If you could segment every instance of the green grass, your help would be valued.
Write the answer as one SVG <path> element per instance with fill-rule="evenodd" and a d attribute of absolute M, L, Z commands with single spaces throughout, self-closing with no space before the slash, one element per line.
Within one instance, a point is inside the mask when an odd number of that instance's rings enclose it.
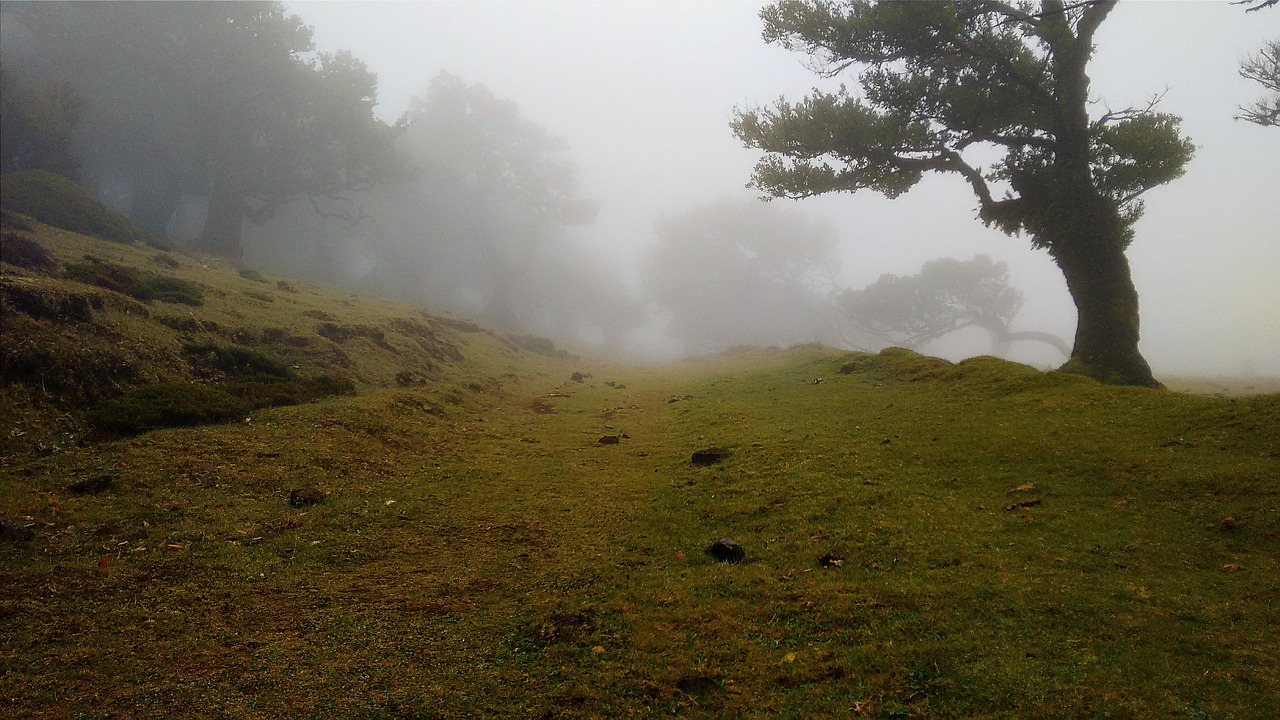
<path fill-rule="evenodd" d="M 1219 397 L 1116 387 L 985 358 L 953 364 L 900 351 L 861 356 L 808 346 L 782 351 L 745 351 L 669 367 L 632 367 L 540 354 L 473 325 L 305 285 L 261 304 L 243 301 L 244 290 L 270 286 L 206 259 L 184 257 L 176 275 L 208 284 L 207 304 L 182 315 L 127 316 L 110 304 L 62 327 L 90 332 L 95 323 L 170 344 L 182 363 L 184 338 L 203 349 L 196 375 L 251 366 L 348 372 L 361 393 L 287 407 L 260 408 L 228 424 L 159 430 L 112 443 L 73 442 L 27 381 L 7 386 L 9 451 L 0 462 L 0 512 L 35 529 L 32 541 L 0 545 L 0 713 L 25 717 L 171 717 L 175 708 L 196 708 L 203 717 L 1158 717 L 1269 718 L 1280 697 L 1280 577 L 1280 394 Z M 747 549 L 742 565 L 714 563 L 702 549 L 727 535 Z M 66 486 L 102 474 L 115 479 L 102 495 L 75 495 Z M 295 510 L 287 494 L 313 486 L 329 494 L 322 504 Z M 690 453 L 714 445 L 732 452 L 719 464 L 693 466 Z M 60 257 L 79 257 L 82 239 L 48 237 Z M 30 437 L 63 444 L 56 451 L 12 444 Z M 130 355 L 143 375 L 158 368 Z"/>

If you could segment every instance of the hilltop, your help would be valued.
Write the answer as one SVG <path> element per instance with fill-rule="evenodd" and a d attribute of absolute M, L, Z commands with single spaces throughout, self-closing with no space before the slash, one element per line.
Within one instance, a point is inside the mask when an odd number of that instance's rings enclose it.
<path fill-rule="evenodd" d="M 1 511 L 10 521 L 0 548 L 4 714 L 34 717 L 168 717 L 178 708 L 205 717 L 819 717 L 1266 717 L 1280 701 L 1280 608 L 1280 394 L 1225 398 L 1113 386 L 984 357 L 955 364 L 894 349 L 871 355 L 814 346 L 740 351 L 665 367 L 634 367 L 572 357 L 539 338 L 515 337 L 443 314 L 245 269 L 136 237 L 110 243 L 9 213 L 4 216 Z M 732 537 L 746 550 L 743 563 L 718 563 L 702 551 L 719 537 Z M 726 451 L 718 463 L 693 464 L 690 454 L 713 446 Z M 318 489 L 322 502 L 290 504 L 291 489 Z"/>

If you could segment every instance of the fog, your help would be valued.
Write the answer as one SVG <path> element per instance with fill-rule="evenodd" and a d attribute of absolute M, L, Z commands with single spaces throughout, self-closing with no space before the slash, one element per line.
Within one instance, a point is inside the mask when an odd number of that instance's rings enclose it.
<path fill-rule="evenodd" d="M 507 268 L 478 285 L 451 285 L 465 267 L 480 267 L 495 256 L 466 238 L 439 241 L 464 197 L 436 206 L 385 193 L 362 197 L 363 210 L 378 220 L 358 227 L 321 221 L 297 205 L 250 235 L 244 259 L 268 270 L 310 272 L 308 256 L 296 254 L 296 234 L 327 235 L 342 252 L 335 280 L 494 320 L 494 297 L 505 277 L 527 289 L 578 287 L 558 298 L 513 299 L 520 315 L 506 320 L 574 347 L 624 352 L 634 358 L 665 358 L 700 349 L 672 331 L 669 312 L 646 296 L 646 263 L 652 264 L 663 223 L 717 204 L 752 201 L 759 193 L 746 187 L 758 154 L 744 148 L 727 127 L 735 109 L 766 105 L 781 96 L 797 100 L 813 87 L 857 86 L 854 75 L 822 81 L 806 65 L 805 57 L 763 44 L 758 2 L 290 2 L 286 7 L 312 28 L 318 51 L 349 50 L 378 76 L 376 116 L 394 124 L 442 71 L 515 104 L 520 118 L 565 141 L 557 157 L 576 166 L 576 196 L 595 203 L 594 219 L 521 236 L 528 250 L 503 257 Z M 1238 107 L 1256 100 L 1263 88 L 1238 76 L 1240 60 L 1280 33 L 1280 9 L 1251 13 L 1221 2 L 1123 2 L 1101 27 L 1090 75 L 1099 109 L 1122 109 L 1164 92 L 1160 110 L 1178 115 L 1198 150 L 1184 177 L 1150 192 L 1129 256 L 1141 300 L 1143 351 L 1156 374 L 1280 375 L 1280 162 L 1280 130 L 1234 120 Z M 975 220 L 976 199 L 957 176 L 934 176 L 893 201 L 869 192 L 770 203 L 833 229 L 834 254 L 828 286 L 805 280 L 815 293 L 865 287 L 884 274 L 912 275 L 940 256 L 964 260 L 983 254 L 1007 265 L 1009 284 L 1023 293 L 1023 305 L 1010 327 L 1072 338 L 1076 314 L 1059 269 L 1024 237 L 1007 237 Z M 954 359 L 990 351 L 985 334 L 967 330 L 922 346 L 925 351 Z M 1017 343 L 1007 356 L 1044 368 L 1065 359 L 1048 344 Z M 861 347 L 875 344 L 821 320 L 813 323 L 814 340 Z M 781 319 L 775 342 L 793 342 L 796 323 Z M 485 234 L 500 237 L 508 220 L 486 220 Z M 419 274 L 406 285 L 389 281 L 391 269 Z"/>

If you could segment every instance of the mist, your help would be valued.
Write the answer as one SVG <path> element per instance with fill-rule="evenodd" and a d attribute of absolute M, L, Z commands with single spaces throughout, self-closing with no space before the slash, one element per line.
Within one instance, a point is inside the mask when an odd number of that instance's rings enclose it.
<path fill-rule="evenodd" d="M 397 181 L 371 183 L 317 202 L 283 200 L 261 224 L 244 223 L 243 262 L 264 270 L 309 276 L 486 322 L 513 333 L 545 336 L 572 350 L 655 360 L 743 345 L 783 345 L 811 341 L 869 350 L 888 343 L 844 324 L 833 302 L 842 291 L 864 289 L 886 274 L 910 278 L 938 257 L 967 261 L 984 254 L 1007 269 L 1008 285 L 1022 294 L 1009 328 L 1072 339 L 1076 313 L 1061 273 L 1045 253 L 976 221 L 976 199 L 958 177 L 931 177 L 892 201 L 871 192 L 762 203 L 747 185 L 759 154 L 743 147 L 728 128 L 735 111 L 855 81 L 855 76 L 820 79 L 801 57 L 761 41 L 760 2 L 525 2 L 291 3 L 284 6 L 312 30 L 313 54 L 349 51 L 377 79 L 371 114 L 394 133 L 390 142 L 408 166 L 387 173 Z M 1100 30 L 1091 71 L 1093 97 L 1100 109 L 1140 105 L 1161 92 L 1160 110 L 1178 115 L 1198 150 L 1184 177 L 1150 191 L 1128 255 L 1141 301 L 1143 352 L 1156 374 L 1280 375 L 1280 209 L 1274 201 L 1280 178 L 1280 131 L 1232 119 L 1262 88 L 1239 77 L 1239 61 L 1277 33 L 1280 11 L 1247 13 L 1224 3 L 1121 3 Z M 210 210 L 212 189 L 191 181 L 163 220 L 165 234 L 179 244 L 195 244 Z M 105 200 L 137 215 L 136 188 L 118 170 L 122 155 L 103 152 L 86 160 L 82 178 Z M 28 72 L 34 83 L 54 80 L 64 66 L 40 60 L 44 50 L 7 18 L 3 38 L 4 63 Z M 993 351 L 987 333 L 971 328 L 922 343 L 917 349 L 954 360 Z M 1063 355 L 1045 343 L 1012 343 L 1003 354 L 1038 367 L 1058 366 Z M 89 120 L 95 110 L 93 89 L 86 89 Z M 130 96 L 145 101 L 147 88 L 130 88 Z M 756 308 L 748 299 L 773 298 Z"/>

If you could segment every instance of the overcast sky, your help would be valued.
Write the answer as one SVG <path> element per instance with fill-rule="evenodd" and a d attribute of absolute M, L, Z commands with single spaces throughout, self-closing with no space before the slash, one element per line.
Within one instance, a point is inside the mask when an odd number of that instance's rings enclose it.
<path fill-rule="evenodd" d="M 437 72 L 446 70 L 516 102 L 524 116 L 566 139 L 580 168 L 584 193 L 602 204 L 598 222 L 582 230 L 585 240 L 620 263 L 631 263 L 651 239 L 655 219 L 720 198 L 756 194 L 744 187 L 757 156 L 737 143 L 727 127 L 734 108 L 766 104 L 780 96 L 798 98 L 819 83 L 800 57 L 760 41 L 759 2 L 470 2 L 289 2 L 287 7 L 313 26 L 319 50 L 350 49 L 379 75 L 379 115 L 394 121 Z M 1225 2 L 1134 1 L 1121 3 L 1101 28 L 1090 74 L 1099 108 L 1120 109 L 1167 90 L 1160 109 L 1183 116 L 1185 132 L 1199 147 L 1185 177 L 1151 192 L 1130 256 L 1142 304 L 1143 350 L 1157 373 L 1280 374 L 1280 130 L 1232 120 L 1237 107 L 1261 96 L 1262 88 L 1238 77 L 1238 62 L 1269 38 L 1280 37 L 1280 7 L 1249 14 Z M 841 233 L 845 284 L 860 288 L 883 273 L 914 274 L 923 262 L 943 255 L 964 260 L 982 252 L 1010 264 L 1012 284 L 1023 290 L 1027 301 L 1014 329 L 1048 330 L 1070 339 L 1076 316 L 1060 274 L 1043 253 L 1031 250 L 1026 238 L 1009 238 L 974 221 L 975 200 L 959 177 L 929 179 L 893 202 L 871 192 L 807 200 L 799 205 L 835 222 Z M 1043 364 L 1060 360 L 1029 346 L 1023 361 Z M 962 356 L 968 347 L 942 350 Z"/>

